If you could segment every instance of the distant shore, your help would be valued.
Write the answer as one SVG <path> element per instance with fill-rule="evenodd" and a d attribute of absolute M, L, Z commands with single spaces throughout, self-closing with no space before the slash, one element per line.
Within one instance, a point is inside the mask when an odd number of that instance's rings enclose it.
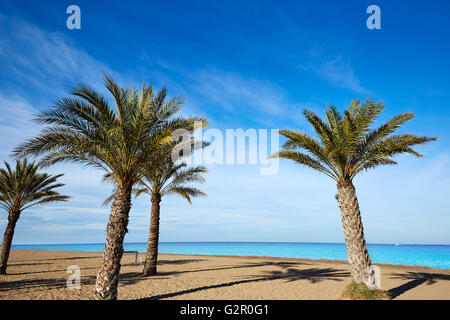
<path fill-rule="evenodd" d="M 119 285 L 119 299 L 239 299 L 338 299 L 342 290 L 351 280 L 346 261 L 244 256 L 161 254 L 159 258 L 158 275 L 145 278 L 139 277 L 143 265 L 133 265 L 135 257 L 131 254 L 124 254 Z M 77 252 L 26 250 L 14 249 L 11 253 L 7 275 L 0 277 L 0 299 L 91 299 L 96 274 L 102 254 L 98 252 Z M 450 300 L 450 270 L 433 269 L 428 267 L 416 267 L 381 264 L 376 264 L 380 267 L 382 275 L 381 280 L 382 289 L 390 291 L 395 299 L 441 299 Z M 79 266 L 81 273 L 81 289 L 67 289 L 67 280 L 70 275 L 67 271 L 68 266 Z"/>

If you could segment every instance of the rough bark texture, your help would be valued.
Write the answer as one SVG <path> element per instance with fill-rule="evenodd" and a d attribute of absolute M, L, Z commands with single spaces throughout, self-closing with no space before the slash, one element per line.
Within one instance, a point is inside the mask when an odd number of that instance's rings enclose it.
<path fill-rule="evenodd" d="M 117 297 L 117 289 L 121 264 L 120 264 L 123 253 L 123 242 L 127 229 L 129 213 L 131 206 L 131 186 L 118 186 L 111 209 L 110 216 L 106 232 L 106 243 L 104 249 L 103 257 L 97 277 L 94 292 L 94 299 L 99 300 L 115 300 Z"/>
<path fill-rule="evenodd" d="M 157 271 L 157 257 L 158 253 L 159 233 L 160 207 L 161 196 L 158 194 L 154 194 L 151 200 L 152 204 L 151 211 L 150 226 L 148 244 L 146 255 L 144 268 L 143 273 L 144 276 L 155 275 Z"/>
<path fill-rule="evenodd" d="M 375 274 L 371 265 L 371 261 L 366 246 L 366 244 L 359 206 L 354 186 L 351 181 L 344 181 L 338 183 L 337 187 L 338 191 L 338 200 L 341 211 L 342 221 L 347 249 L 349 266 L 353 280 L 357 283 L 365 283 L 368 287 L 372 289 L 376 288 Z"/>
<path fill-rule="evenodd" d="M 20 212 L 11 212 L 8 217 L 8 222 L 4 235 L 1 248 L 0 257 L 0 274 L 6 274 L 7 264 L 9 258 L 10 250 L 14 233 L 15 227 L 18 219 L 20 215 Z"/>

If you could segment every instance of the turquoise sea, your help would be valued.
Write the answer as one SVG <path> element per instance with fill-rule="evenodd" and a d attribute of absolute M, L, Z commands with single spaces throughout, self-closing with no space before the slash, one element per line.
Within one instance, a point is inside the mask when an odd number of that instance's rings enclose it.
<path fill-rule="evenodd" d="M 345 244 L 341 243 L 317 243 L 295 242 L 162 242 L 159 246 L 159 253 L 216 255 L 264 256 L 338 260 L 347 260 Z M 450 245 L 415 245 L 403 244 L 399 245 L 389 244 L 369 244 L 368 249 L 373 262 L 414 266 L 424 266 L 441 269 L 450 269 Z M 104 244 L 54 244 L 12 245 L 13 249 L 92 252 L 102 252 Z M 145 252 L 147 243 L 125 243 L 125 251 L 134 251 Z"/>

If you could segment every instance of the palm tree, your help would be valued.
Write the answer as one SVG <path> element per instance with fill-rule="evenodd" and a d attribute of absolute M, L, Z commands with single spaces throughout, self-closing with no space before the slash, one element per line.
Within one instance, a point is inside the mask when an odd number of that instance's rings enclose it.
<path fill-rule="evenodd" d="M 414 150 L 411 146 L 422 145 L 437 138 L 427 137 L 404 133 L 400 134 L 391 134 L 414 117 L 414 113 L 406 113 L 400 114 L 375 129 L 370 128 L 385 107 L 383 103 L 375 103 L 368 99 L 362 104 L 357 100 L 353 100 L 343 116 L 335 107 L 329 105 L 326 111 L 326 122 L 310 111 L 304 110 L 303 114 L 312 126 L 319 139 L 315 139 L 307 133 L 295 130 L 279 130 L 280 134 L 287 138 L 281 151 L 271 156 L 289 159 L 329 176 L 337 182 L 337 198 L 341 212 L 349 265 L 353 280 L 357 283 L 364 283 L 370 288 L 376 288 L 374 273 L 366 245 L 360 211 L 353 180 L 358 173 L 382 165 L 389 165 L 398 164 L 392 158 L 398 154 L 408 153 L 418 157 L 423 156 Z M 308 153 L 300 152 L 301 148 Z"/>
<path fill-rule="evenodd" d="M 103 170 L 114 179 L 116 188 L 106 231 L 106 240 L 101 264 L 97 276 L 94 292 L 94 299 L 116 299 L 120 264 L 123 253 L 123 242 L 128 225 L 132 188 L 141 178 L 144 165 L 154 152 L 169 139 L 172 131 L 181 128 L 190 128 L 198 124 L 206 126 L 206 120 L 199 118 L 181 119 L 173 116 L 184 103 L 179 97 L 167 100 L 167 89 L 163 88 L 155 96 L 150 84 L 147 88 L 144 81 L 141 94 L 136 89 L 119 87 L 117 83 L 105 75 L 105 86 L 114 99 L 115 111 L 110 105 L 106 98 L 88 86 L 79 85 L 70 92 L 76 97 L 60 99 L 50 110 L 39 113 L 35 121 L 48 126 L 38 136 L 24 143 L 14 150 L 14 155 L 18 157 L 30 155 L 45 155 L 41 161 L 42 165 L 48 165 L 59 162 L 71 162 L 84 164 L 88 166 Z"/>
<path fill-rule="evenodd" d="M 33 162 L 29 164 L 25 158 L 23 161 L 17 161 L 15 170 L 12 170 L 8 163 L 4 162 L 6 169 L 0 169 L 0 207 L 4 209 L 8 212 L 8 223 L 3 238 L 0 255 L 0 274 L 6 274 L 7 264 L 16 224 L 22 212 L 31 207 L 40 204 L 61 201 L 67 201 L 68 196 L 61 195 L 54 190 L 64 185 L 55 181 L 63 175 L 51 175 L 44 173 L 38 173 L 38 166 Z"/>
<path fill-rule="evenodd" d="M 191 198 L 195 197 L 206 196 L 202 191 L 187 184 L 190 183 L 202 183 L 205 181 L 202 174 L 207 172 L 207 168 L 203 166 L 195 166 L 187 167 L 186 163 L 179 160 L 190 155 L 194 150 L 204 148 L 210 144 L 207 142 L 197 142 L 192 138 L 184 143 L 188 148 L 187 153 L 181 156 L 179 154 L 175 155 L 173 153 L 175 143 L 168 144 L 160 148 L 160 152 L 153 155 L 153 158 L 145 166 L 145 170 L 140 181 L 136 185 L 133 191 L 136 197 L 146 193 L 150 196 L 151 204 L 150 225 L 148 243 L 144 267 L 142 275 L 144 276 L 155 275 L 157 270 L 157 262 L 159 238 L 160 204 L 163 196 L 168 195 L 178 195 L 184 198 L 191 204 Z M 113 195 L 105 200 L 104 204 L 109 204 L 113 199 Z M 104 180 L 114 182 L 109 175 L 105 175 Z"/>
<path fill-rule="evenodd" d="M 157 271 L 157 261 L 159 237 L 160 205 L 163 196 L 168 195 L 178 195 L 184 198 L 191 204 L 191 197 L 207 196 L 206 194 L 194 187 L 187 185 L 187 183 L 203 183 L 204 181 L 202 174 L 208 172 L 205 166 L 196 166 L 188 167 L 184 162 L 180 163 L 174 163 L 170 157 L 166 157 L 164 163 L 160 166 L 156 168 L 147 170 L 144 175 L 144 178 L 140 181 L 136 190 L 136 197 L 144 193 L 150 195 L 151 199 L 151 211 L 149 235 L 145 263 L 142 276 L 155 275 Z"/>

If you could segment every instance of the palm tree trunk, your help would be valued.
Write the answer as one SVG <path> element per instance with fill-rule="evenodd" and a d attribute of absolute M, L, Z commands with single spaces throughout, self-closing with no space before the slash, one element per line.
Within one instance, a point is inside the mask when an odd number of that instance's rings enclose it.
<path fill-rule="evenodd" d="M 370 256 L 367 250 L 363 227 L 355 188 L 351 181 L 347 180 L 338 183 L 337 187 L 338 191 L 338 200 L 341 211 L 342 221 L 348 257 L 349 266 L 353 280 L 357 283 L 365 283 L 368 287 L 372 289 L 376 288 L 375 274 L 371 264 Z"/>
<path fill-rule="evenodd" d="M 152 204 L 151 211 L 150 226 L 148 244 L 146 255 L 144 268 L 143 272 L 143 276 L 155 275 L 157 271 L 157 258 L 158 254 L 159 232 L 160 206 L 161 196 L 157 193 L 153 195 L 151 200 Z"/>
<path fill-rule="evenodd" d="M 132 185 L 126 185 L 124 186 L 118 186 L 111 209 L 110 216 L 106 232 L 106 243 L 104 249 L 103 258 L 97 276 L 94 292 L 94 299 L 99 300 L 115 300 L 117 297 L 117 290 L 120 270 L 121 266 L 120 262 L 123 254 L 123 242 L 127 229 L 129 213 L 131 206 L 131 197 Z"/>
<path fill-rule="evenodd" d="M 1 248 L 0 257 L 0 274 L 6 274 L 7 264 L 9 258 L 10 250 L 15 229 L 16 223 L 20 215 L 20 211 L 15 213 L 10 213 L 8 218 L 8 222 L 4 235 Z"/>

